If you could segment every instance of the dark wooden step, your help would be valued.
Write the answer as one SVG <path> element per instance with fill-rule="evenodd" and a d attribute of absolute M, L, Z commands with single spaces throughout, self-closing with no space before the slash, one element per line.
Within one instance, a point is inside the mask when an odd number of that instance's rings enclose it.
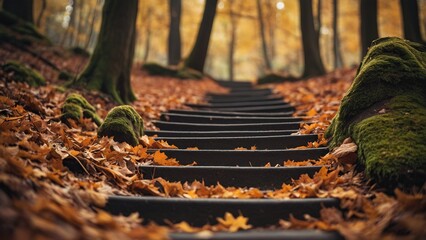
<path fill-rule="evenodd" d="M 272 240 L 304 240 L 308 239 L 311 240 L 341 240 L 345 239 L 337 232 L 333 231 L 307 230 L 275 230 L 257 229 L 252 230 L 244 231 L 229 233 L 231 232 L 214 232 L 207 236 L 202 236 L 202 239 L 211 240 L 265 240 L 263 239 Z M 171 240 L 199 240 L 201 237 L 198 233 L 171 233 L 169 236 Z"/>
<path fill-rule="evenodd" d="M 159 121 L 152 121 L 155 125 L 162 130 L 185 131 L 251 131 L 274 130 L 292 130 L 299 129 L 300 123 L 296 122 L 284 123 L 269 123 L 265 124 L 261 123 L 236 124 L 207 124 L 185 123 L 179 123 Z"/>
<path fill-rule="evenodd" d="M 265 106 L 245 107 L 237 107 L 217 108 L 213 108 L 199 107 L 199 109 L 208 110 L 235 112 L 285 112 L 294 111 L 295 109 L 294 107 L 289 104 L 283 104 L 285 105 L 271 106 Z M 193 106 L 191 107 L 197 109 L 197 107 Z"/>
<path fill-rule="evenodd" d="M 260 89 L 262 90 L 252 91 L 254 90 L 249 91 L 245 91 L 237 92 L 226 93 L 222 94 L 223 93 L 207 93 L 206 96 L 211 97 L 217 97 L 230 98 L 234 97 L 253 96 L 265 96 L 273 94 L 271 93 L 273 92 L 269 89 Z"/>
<path fill-rule="evenodd" d="M 149 136 L 157 135 L 159 137 L 227 137 L 250 136 L 262 136 L 285 135 L 289 135 L 298 131 L 296 130 L 277 130 L 255 131 L 166 131 L 168 130 L 162 131 L 155 131 L 147 130 L 143 133 Z"/>
<path fill-rule="evenodd" d="M 244 117 L 238 116 L 217 116 L 184 114 L 168 113 L 166 112 L 161 115 L 160 120 L 165 121 L 176 122 L 199 123 L 209 123 L 226 124 L 249 123 L 273 123 L 296 122 L 300 122 L 305 119 L 298 117 L 250 117 L 242 116 Z"/>
<path fill-rule="evenodd" d="M 184 104 L 192 108 L 213 108 L 211 109 L 218 108 L 229 108 L 244 107 L 248 107 L 269 106 L 288 106 L 290 107 L 291 105 L 282 101 L 283 100 L 280 100 L 276 101 L 269 101 L 263 102 L 265 101 L 251 102 L 239 102 L 229 103 L 201 104 Z"/>
<path fill-rule="evenodd" d="M 263 117 L 287 117 L 292 116 L 293 113 L 294 115 L 294 111 L 267 113 L 269 112 L 261 113 L 251 113 L 231 112 L 216 111 L 198 110 L 190 110 L 176 109 L 172 109 L 167 112 L 172 113 L 183 114 L 202 115 L 208 115 L 213 116 L 211 115 L 218 116 L 242 116 Z"/>
<path fill-rule="evenodd" d="M 183 165 L 187 165 L 196 162 L 198 166 L 264 166 L 269 163 L 273 166 L 278 164 L 282 165 L 284 161 L 288 160 L 299 161 L 310 159 L 316 160 L 328 153 L 328 148 L 313 148 L 309 149 L 297 149 L 275 150 L 219 150 L 215 149 L 211 150 L 202 149 L 198 150 L 178 149 L 151 149 L 147 151 L 151 153 L 158 151 L 164 152 L 169 158 L 175 158 Z"/>
<path fill-rule="evenodd" d="M 193 226 L 202 226 L 206 224 L 217 224 L 216 218 L 221 217 L 222 219 L 227 211 L 235 216 L 242 215 L 249 218 L 249 223 L 255 227 L 264 227 L 277 224 L 280 219 L 288 219 L 291 213 L 296 218 L 303 219 L 304 215 L 308 214 L 314 217 L 319 217 L 319 212 L 322 207 L 339 207 L 339 202 L 337 199 L 329 198 L 293 199 L 281 199 L 277 200 L 271 199 L 196 199 L 174 198 L 144 197 L 110 196 L 104 209 L 109 212 L 116 215 L 129 215 L 137 211 L 146 222 L 153 221 L 159 224 L 166 224 L 166 219 L 173 223 L 178 223 L 182 221 L 186 221 Z"/>
<path fill-rule="evenodd" d="M 267 136 L 254 136 L 232 137 L 158 137 L 154 140 L 163 140 L 178 147 L 178 148 L 183 149 L 193 147 L 197 147 L 200 149 L 234 149 L 240 147 L 248 148 L 249 150 L 252 146 L 256 146 L 257 149 L 282 149 L 298 147 L 307 145 L 308 142 L 312 142 L 317 140 L 318 136 L 314 134 L 310 134 L 306 135 L 289 135 Z"/>
<path fill-rule="evenodd" d="M 144 179 L 151 179 L 160 177 L 172 182 L 192 182 L 196 180 L 203 181 L 207 185 L 214 185 L 218 183 L 226 187 L 253 187 L 265 190 L 280 189 L 283 183 L 291 183 L 291 179 L 298 179 L 303 174 L 307 174 L 312 177 L 322 167 L 318 166 L 294 167 L 240 167 L 218 166 L 154 166 L 150 165 L 148 166 L 140 166 L 139 169 L 142 174 Z"/>
<path fill-rule="evenodd" d="M 268 95 L 270 96 L 252 97 L 247 97 L 235 99 L 231 99 L 213 98 L 205 98 L 209 103 L 214 104 L 219 103 L 223 103 L 248 102 L 257 102 L 261 101 L 264 102 L 273 101 L 277 101 L 279 100 L 284 101 L 284 98 L 280 96 L 272 95 Z"/>

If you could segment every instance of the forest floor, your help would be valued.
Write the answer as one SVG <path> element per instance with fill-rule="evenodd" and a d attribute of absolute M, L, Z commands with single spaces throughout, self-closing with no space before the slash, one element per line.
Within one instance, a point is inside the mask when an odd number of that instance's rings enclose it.
<path fill-rule="evenodd" d="M 34 55 L 7 44 L 1 44 L 0 49 L 0 65 L 6 60 L 17 60 L 38 71 L 46 78 L 48 86 L 30 87 L 26 84 L 15 82 L 13 74 L 0 73 L 0 235 L 8 239 L 118 239 L 166 239 L 168 231 L 198 232 L 207 233 L 211 231 L 235 231 L 241 229 L 250 229 L 250 219 L 225 215 L 217 225 L 195 228 L 184 222 L 167 226 L 159 226 L 155 224 L 141 225 L 143 217 L 136 214 L 128 216 L 113 216 L 101 209 L 109 194 L 193 198 L 274 198 L 278 199 L 335 197 L 340 199 L 342 209 L 324 208 L 319 219 L 307 216 L 303 219 L 290 218 L 270 228 L 285 229 L 310 229 L 337 230 L 348 239 L 419 239 L 426 236 L 426 200 L 424 190 L 412 190 L 408 193 L 398 190 L 381 189 L 368 180 L 356 167 L 356 144 L 349 142 L 318 160 L 308 160 L 301 162 L 285 161 L 286 165 L 306 166 L 328 164 L 329 168 L 324 167 L 312 177 L 305 175 L 275 191 L 263 191 L 253 188 L 224 187 L 220 185 L 207 186 L 199 182 L 186 183 L 170 182 L 159 178 L 151 180 L 142 179 L 135 166 L 142 164 L 179 165 L 178 161 L 158 152 L 151 154 L 147 153 L 148 148 L 176 148 L 163 141 L 157 143 L 152 137 L 142 136 L 139 145 L 133 147 L 125 143 L 118 143 L 109 138 L 98 138 L 96 125 L 87 118 L 68 126 L 59 120 L 61 105 L 70 92 L 78 92 L 86 97 L 103 119 L 115 104 L 108 96 L 83 89 L 63 88 L 64 81 L 58 80 L 58 72 Z M 295 116 L 311 116 L 315 123 L 302 125 L 299 134 L 323 133 L 338 109 L 340 101 L 354 79 L 355 69 L 346 69 L 302 81 L 267 85 L 285 96 L 285 100 L 297 106 Z M 203 96 L 207 91 L 226 92 L 212 80 L 181 80 L 170 78 L 148 76 L 135 66 L 132 75 L 132 85 L 138 100 L 132 104 L 144 119 L 146 129 L 155 129 L 151 121 L 159 117 L 161 112 L 174 108 L 185 108 L 184 103 L 198 103 L 203 101 Z M 76 74 L 82 70 L 88 59 L 60 48 L 39 46 L 35 49 L 39 55 L 48 60 L 61 70 Z M 299 148 L 312 148 L 326 145 L 326 139 L 322 138 Z"/>

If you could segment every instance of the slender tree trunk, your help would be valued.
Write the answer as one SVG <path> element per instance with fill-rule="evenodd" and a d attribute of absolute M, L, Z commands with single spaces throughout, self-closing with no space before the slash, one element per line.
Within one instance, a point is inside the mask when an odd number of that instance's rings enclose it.
<path fill-rule="evenodd" d="M 61 46 L 65 46 L 68 39 L 68 41 L 69 45 L 71 42 L 72 32 L 71 32 L 75 25 L 76 17 L 76 13 L 75 2 L 71 1 L 69 2 L 72 3 L 72 7 L 73 7 L 71 11 L 69 23 L 62 37 L 60 44 Z M 71 34 L 71 38 L 70 36 Z"/>
<path fill-rule="evenodd" d="M 230 81 L 234 81 L 234 59 L 235 49 L 237 21 L 237 17 L 234 12 L 233 7 L 233 0 L 230 0 L 230 13 L 229 11 L 230 16 L 231 30 L 229 45 L 228 65 L 229 67 L 229 79 Z"/>
<path fill-rule="evenodd" d="M 321 29 L 322 25 L 321 16 L 322 10 L 321 12 L 322 2 L 321 0 L 318 0 L 317 4 L 317 8 L 316 25 L 316 33 L 318 41 L 318 49 L 320 49 L 320 45 Z"/>
<path fill-rule="evenodd" d="M 100 0 L 97 0 L 96 4 L 92 11 L 92 16 L 89 29 L 89 33 L 87 38 L 86 40 L 85 47 L 83 47 L 87 50 L 89 47 L 91 40 L 93 36 L 94 29 L 94 25 L 98 16 L 98 5 L 100 4 Z"/>
<path fill-rule="evenodd" d="M 300 0 L 300 17 L 302 37 L 303 48 L 304 62 L 304 69 L 302 77 L 316 76 L 325 74 L 325 70 L 322 62 L 318 46 L 318 40 L 316 30 L 315 32 L 312 4 L 312 0 Z"/>
<path fill-rule="evenodd" d="M 400 0 L 401 9 L 403 21 L 404 38 L 408 40 L 420 43 L 424 43 L 423 42 L 421 35 L 419 21 L 420 23 L 419 17 L 418 2 L 415 0 Z"/>
<path fill-rule="evenodd" d="M 256 0 L 258 17 L 259 27 L 261 38 L 262 47 L 262 51 L 264 59 L 265 66 L 267 71 L 269 71 L 271 70 L 271 66 L 270 59 L 269 60 L 267 45 L 265 35 L 265 29 L 263 20 L 262 7 L 260 1 L 261 0 Z"/>
<path fill-rule="evenodd" d="M 130 77 L 133 60 L 135 45 L 135 39 L 136 31 L 135 31 L 138 6 L 138 0 L 128 0 L 124 1 L 106 0 L 102 12 L 102 21 L 101 28 L 95 49 L 89 63 L 86 68 L 77 80 L 76 84 L 86 85 L 90 89 L 94 89 L 99 90 L 110 95 L 119 103 L 128 103 L 134 101 L 136 98 L 131 88 L 130 81 Z"/>
<path fill-rule="evenodd" d="M 362 54 L 362 58 L 366 54 L 371 43 L 371 42 L 379 37 L 378 31 L 377 14 L 377 0 L 361 0 L 360 6 L 361 24 L 361 36 Z"/>
<path fill-rule="evenodd" d="M 169 34 L 168 41 L 168 65 L 177 65 L 181 59 L 181 40 L 180 31 L 181 9 L 181 0 L 169 0 L 170 20 Z"/>
<path fill-rule="evenodd" d="M 78 42 L 81 30 L 82 14 L 83 12 L 84 2 L 80 2 L 79 0 L 73 0 L 74 2 L 74 9 L 76 12 L 76 18 L 75 25 L 72 37 L 71 45 L 72 47 L 77 46 L 78 46 Z"/>
<path fill-rule="evenodd" d="M 340 49 L 339 33 L 338 26 L 338 1 L 340 0 L 333 0 L 333 43 L 334 67 L 335 69 L 340 68 L 343 66 L 343 62 L 342 55 Z"/>
<path fill-rule="evenodd" d="M 39 28 L 41 24 L 41 20 L 43 16 L 47 6 L 47 4 L 46 0 L 42 0 L 41 3 L 41 9 L 36 21 L 36 26 Z"/>
<path fill-rule="evenodd" d="M 198 71 L 203 72 L 203 70 L 207 54 L 210 38 L 211 33 L 216 12 L 217 0 L 205 0 L 205 6 L 203 16 L 198 33 L 197 37 L 196 42 L 189 56 L 185 62 L 186 67 L 194 69 Z"/>
<path fill-rule="evenodd" d="M 150 11 L 148 11 L 147 14 L 148 14 L 147 17 L 146 22 L 147 20 L 147 29 L 145 35 L 146 33 L 145 41 L 145 45 L 143 58 L 143 62 L 146 63 L 148 59 L 151 46 L 151 28 L 150 15 L 149 17 Z"/>
<path fill-rule="evenodd" d="M 275 44 L 276 46 L 275 33 L 275 25 L 276 27 L 275 18 L 276 14 L 275 11 L 275 7 L 274 2 L 270 1 L 267 1 L 267 3 L 269 14 L 269 51 L 269 55 L 271 63 L 271 68 L 273 68 L 273 63 L 276 55 L 276 51 Z"/>
<path fill-rule="evenodd" d="M 33 12 L 33 0 L 3 0 L 3 4 L 2 6 L 4 10 L 11 13 L 27 22 L 34 23 Z"/>

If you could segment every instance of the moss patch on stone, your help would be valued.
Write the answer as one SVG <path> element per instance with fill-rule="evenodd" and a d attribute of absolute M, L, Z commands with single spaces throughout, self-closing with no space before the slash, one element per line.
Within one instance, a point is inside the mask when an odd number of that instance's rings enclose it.
<path fill-rule="evenodd" d="M 37 87 L 36 86 L 46 85 L 46 81 L 42 75 L 37 71 L 27 67 L 20 63 L 15 61 L 9 61 L 2 65 L 2 70 L 7 73 L 13 73 L 13 75 L 12 79 L 19 82 L 23 82 L 27 83 L 31 86 Z"/>
<path fill-rule="evenodd" d="M 126 142 L 131 145 L 135 146 L 139 144 L 139 139 L 143 134 L 143 127 L 144 129 L 143 121 L 141 117 L 134 108 L 128 105 L 121 105 L 123 106 L 114 107 L 108 114 L 104 122 L 100 127 L 98 131 L 98 136 L 100 137 L 105 136 L 114 137 L 114 140 L 118 142 Z"/>
<path fill-rule="evenodd" d="M 167 67 L 165 67 L 155 63 L 147 63 L 143 65 L 142 66 L 142 70 L 146 71 L 149 75 L 170 77 L 184 79 L 200 79 L 204 77 L 203 73 L 197 71 L 192 69 L 186 68 L 181 68 L 175 69 Z"/>
<path fill-rule="evenodd" d="M 424 183 L 426 157 L 425 139 L 426 133 L 424 128 L 426 107 L 426 48 L 422 45 L 397 38 L 382 38 L 373 42 L 369 51 L 362 62 L 352 85 L 343 99 L 339 110 L 326 132 L 326 137 L 330 139 L 330 148 L 340 145 L 345 138 L 352 137 L 359 147 L 358 156 L 361 163 L 365 164 L 367 174 L 375 179 L 390 182 L 394 180 L 399 182 L 416 183 L 411 177 L 421 175 Z"/>
<path fill-rule="evenodd" d="M 39 32 L 33 24 L 29 23 L 18 18 L 12 14 L 6 11 L 0 10 L 0 42 L 8 42 L 14 44 L 31 45 L 32 42 L 36 42 L 48 44 L 50 45 L 51 43 L 44 35 Z"/>
<path fill-rule="evenodd" d="M 61 113 L 62 113 L 60 118 L 63 122 L 68 124 L 68 118 L 78 122 L 82 118 L 91 118 L 99 127 L 102 123 L 101 118 L 97 115 L 96 110 L 84 97 L 76 93 L 71 93 L 66 99 L 64 103 L 61 108 Z"/>
<path fill-rule="evenodd" d="M 271 73 L 257 79 L 257 84 L 262 84 L 275 83 L 279 83 L 298 80 L 299 79 L 291 76 L 283 76 L 275 73 Z"/>

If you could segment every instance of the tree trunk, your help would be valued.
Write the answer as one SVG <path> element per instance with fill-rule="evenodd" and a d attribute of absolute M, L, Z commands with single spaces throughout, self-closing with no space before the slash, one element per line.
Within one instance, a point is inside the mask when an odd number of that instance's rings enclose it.
<path fill-rule="evenodd" d="M 34 23 L 33 14 L 33 0 L 3 0 L 3 4 L 2 6 L 4 10 L 11 13 L 27 22 Z"/>
<path fill-rule="evenodd" d="M 41 5 L 41 9 L 36 21 L 36 26 L 39 28 L 41 24 L 41 20 L 43 16 L 47 6 L 47 4 L 46 0 L 42 0 Z"/>
<path fill-rule="evenodd" d="M 361 24 L 361 36 L 362 54 L 362 58 L 366 54 L 371 43 L 371 42 L 379 37 L 378 31 L 377 14 L 377 0 L 361 0 L 360 6 Z"/>
<path fill-rule="evenodd" d="M 131 89 L 130 78 L 135 46 L 135 39 L 136 33 L 135 29 L 138 6 L 138 0 L 129 0 L 123 1 L 109 0 L 105 0 L 102 15 L 102 22 L 100 31 L 95 49 L 89 63 L 86 68 L 77 80 L 76 84 L 86 85 L 90 89 L 99 90 L 112 96 L 114 100 L 121 104 L 125 103 L 129 103 L 137 99 Z"/>
<path fill-rule="evenodd" d="M 201 72 L 203 72 L 203 70 L 207 54 L 209 43 L 211 33 L 216 12 L 217 0 L 205 0 L 205 6 L 203 16 L 198 33 L 197 37 L 196 42 L 189 56 L 185 62 L 185 67 L 191 68 Z"/>
<path fill-rule="evenodd" d="M 230 13 L 229 11 L 230 16 L 231 30 L 229 45 L 228 65 L 229 67 L 229 79 L 230 81 L 234 81 L 234 57 L 235 49 L 237 20 L 236 18 L 237 18 L 233 9 L 233 0 L 230 0 Z"/>
<path fill-rule="evenodd" d="M 340 49 L 339 33 L 338 28 L 338 0 L 333 0 L 333 43 L 334 67 L 335 69 L 340 68 L 343 66 L 343 62 L 342 55 Z"/>
<path fill-rule="evenodd" d="M 169 0 L 170 20 L 169 34 L 168 41 L 168 65 L 178 65 L 178 64 L 181 59 L 181 40 L 180 31 L 181 9 L 181 0 Z"/>
<path fill-rule="evenodd" d="M 87 50 L 89 48 L 93 34 L 94 30 L 94 25 L 96 20 L 98 16 L 98 5 L 100 4 L 100 0 L 97 0 L 96 4 L 92 11 L 92 16 L 90 25 L 89 29 L 89 33 L 88 36 L 86 40 L 85 47 L 83 47 Z"/>
<path fill-rule="evenodd" d="M 71 38 L 72 36 L 72 32 L 71 32 L 75 25 L 76 19 L 76 11 L 75 2 L 72 2 L 72 8 L 68 25 L 62 37 L 60 44 L 61 46 L 65 46 L 68 39 L 68 45 L 70 45 L 72 40 Z"/>
<path fill-rule="evenodd" d="M 269 21 L 268 20 L 269 30 L 269 55 L 271 64 L 271 68 L 273 68 L 273 64 L 276 54 L 276 50 L 275 46 L 276 42 L 275 37 L 275 30 L 276 22 L 275 24 L 276 13 L 275 6 L 274 2 L 270 1 L 267 1 Z"/>
<path fill-rule="evenodd" d="M 82 18 L 82 14 L 83 10 L 84 2 L 79 2 L 79 0 L 73 0 L 74 2 L 73 11 L 76 11 L 75 26 L 73 30 L 74 30 L 72 36 L 72 40 L 70 44 L 72 48 L 73 47 L 78 46 L 78 41 L 80 33 L 80 29 Z"/>
<path fill-rule="evenodd" d="M 271 70 L 271 66 L 270 59 L 269 60 L 267 45 L 265 35 L 265 29 L 263 20 L 262 7 L 260 1 L 261 0 L 256 0 L 258 17 L 259 27 L 261 37 L 262 47 L 262 54 L 263 52 L 265 66 L 267 71 L 269 71 Z"/>
<path fill-rule="evenodd" d="M 317 40 L 318 46 L 318 50 L 320 47 L 320 43 L 321 29 L 322 25 L 321 16 L 322 10 L 321 12 L 322 1 L 320 0 L 318 0 L 317 4 L 317 8 L 316 25 L 316 33 L 318 41 Z"/>
<path fill-rule="evenodd" d="M 420 43 L 424 43 L 423 42 L 421 35 L 419 23 L 420 22 L 419 17 L 418 2 L 415 0 L 400 0 L 401 9 L 403 21 L 404 38 L 408 40 Z"/>
<path fill-rule="evenodd" d="M 302 77 L 316 76 L 325 74 L 325 70 L 322 62 L 318 46 L 318 40 L 314 25 L 313 11 L 312 6 L 312 0 L 300 0 L 300 17 L 302 37 L 303 50 L 304 60 L 304 69 Z"/>

